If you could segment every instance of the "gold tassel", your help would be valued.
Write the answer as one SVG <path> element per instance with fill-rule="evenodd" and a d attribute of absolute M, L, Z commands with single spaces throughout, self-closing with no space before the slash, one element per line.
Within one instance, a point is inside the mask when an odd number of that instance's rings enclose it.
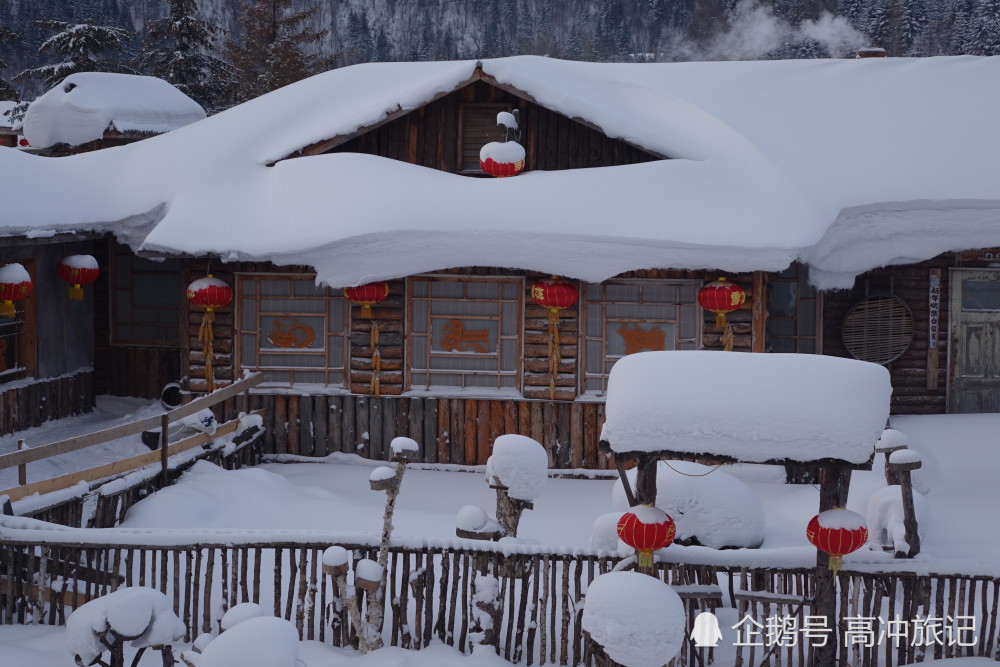
<path fill-rule="evenodd" d="M 379 328 L 376 322 L 373 322 L 370 333 L 370 347 L 375 348 L 379 343 L 379 335 L 380 333 Z"/>
<path fill-rule="evenodd" d="M 373 353 L 372 360 L 372 370 L 378 373 L 381 369 L 381 357 L 380 352 L 377 348 Z"/>
<path fill-rule="evenodd" d="M 372 315 L 371 303 L 362 303 L 360 315 L 363 318 L 370 319 Z"/>
<path fill-rule="evenodd" d="M 8 318 L 13 319 L 15 316 L 15 307 L 14 302 L 9 300 L 4 300 L 0 305 L 0 317 Z"/>
<path fill-rule="evenodd" d="M 833 576 L 836 577 L 842 564 L 842 556 L 834 555 L 829 556 L 829 569 L 833 572 Z"/>
<path fill-rule="evenodd" d="M 548 349 L 550 381 L 549 386 L 550 392 L 550 400 L 554 400 L 556 385 L 556 380 L 558 377 L 558 368 L 561 361 L 560 346 L 560 338 L 558 326 L 560 316 L 558 309 L 553 308 L 549 308 L 548 318 L 549 324 L 549 336 Z"/>
<path fill-rule="evenodd" d="M 82 301 L 84 296 L 83 286 L 79 284 L 75 284 L 70 287 L 69 292 L 69 299 L 77 301 Z"/>
<path fill-rule="evenodd" d="M 377 375 L 372 378 L 370 385 L 370 390 L 376 399 L 380 397 L 380 381 Z"/>
<path fill-rule="evenodd" d="M 638 567 L 649 568 L 653 567 L 654 562 L 653 559 L 653 551 L 641 550 L 643 551 L 639 551 L 638 558 Z"/>
<path fill-rule="evenodd" d="M 199 330 L 198 341 L 202 344 L 205 358 L 205 370 L 208 389 L 209 393 L 215 389 L 213 366 L 214 356 L 214 333 L 213 329 L 214 315 L 214 308 L 206 308 Z"/>
<path fill-rule="evenodd" d="M 717 312 L 716 315 L 715 326 L 718 328 L 722 328 L 727 326 L 727 320 L 726 313 L 722 312 Z"/>
<path fill-rule="evenodd" d="M 380 398 L 380 385 L 379 374 L 381 367 L 381 355 L 378 348 L 379 338 L 379 328 L 377 322 L 372 322 L 370 334 L 370 345 L 373 349 L 371 363 L 373 375 L 370 385 L 370 391 L 376 398 Z"/>
<path fill-rule="evenodd" d="M 724 351 L 732 351 L 734 346 L 734 335 L 733 330 L 731 325 L 726 325 L 723 333 L 721 339 L 722 344 L 723 342 Z"/>

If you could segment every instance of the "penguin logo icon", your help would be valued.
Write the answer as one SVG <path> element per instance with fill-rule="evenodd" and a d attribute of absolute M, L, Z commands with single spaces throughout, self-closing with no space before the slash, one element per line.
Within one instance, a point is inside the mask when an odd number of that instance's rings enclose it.
<path fill-rule="evenodd" d="M 695 619 L 693 627 L 690 637 L 694 642 L 696 647 L 702 648 L 703 647 L 713 648 L 717 646 L 718 641 L 722 639 L 722 635 L 717 618 L 713 612 L 700 612 Z"/>

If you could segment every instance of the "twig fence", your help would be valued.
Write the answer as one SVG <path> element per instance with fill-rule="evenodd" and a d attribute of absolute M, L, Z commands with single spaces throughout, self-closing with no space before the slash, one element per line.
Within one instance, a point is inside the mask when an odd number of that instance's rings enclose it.
<path fill-rule="evenodd" d="M 155 546 L 60 542 L 56 533 L 42 541 L 7 541 L 0 545 L 0 622 L 63 624 L 70 609 L 123 585 L 153 587 L 165 593 L 188 628 L 188 641 L 201 632 L 216 631 L 223 611 L 241 602 L 255 602 L 294 623 L 302 637 L 345 647 L 357 642 L 334 577 L 322 573 L 322 553 L 330 542 L 306 542 L 227 544 L 223 541 Z M 417 649 L 437 640 L 467 651 L 475 625 L 471 589 L 477 572 L 492 571 L 500 581 L 497 651 L 505 660 L 528 665 L 594 664 L 581 628 L 582 605 L 589 582 L 615 565 L 617 559 L 599 554 L 507 553 L 471 548 L 393 548 L 389 564 L 385 636 L 388 644 Z M 839 619 L 830 641 L 840 640 L 840 665 L 893 667 L 928 658 L 975 656 L 998 658 L 997 616 L 1000 580 L 991 577 L 842 571 L 838 577 Z M 795 619 L 797 628 L 806 627 L 813 584 L 813 570 L 658 563 L 655 573 L 679 592 L 687 610 L 689 634 L 698 613 L 735 605 L 737 619 L 752 618 L 763 626 L 768 618 Z M 915 642 L 881 638 L 882 619 L 956 618 L 964 615 L 974 619 L 965 642 Z M 801 641 L 737 647 L 736 665 L 812 665 L 811 642 Z M 713 648 L 696 648 L 689 641 L 673 667 L 711 664 Z M 355 558 L 374 557 L 376 546 L 346 544 Z M 870 619 L 874 632 L 870 644 L 856 626 L 856 619 Z"/>

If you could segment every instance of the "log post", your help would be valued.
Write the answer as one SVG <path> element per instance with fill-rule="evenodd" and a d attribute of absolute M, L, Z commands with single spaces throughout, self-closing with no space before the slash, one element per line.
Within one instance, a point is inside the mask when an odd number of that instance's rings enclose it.
<path fill-rule="evenodd" d="M 637 477 L 635 495 L 636 504 L 643 505 L 649 505 L 656 506 L 657 489 L 656 478 L 657 473 L 658 457 L 650 454 L 644 454 L 639 457 L 637 468 Z"/>
<path fill-rule="evenodd" d="M 920 551 L 920 540 L 913 496 L 911 471 L 918 469 L 923 465 L 918 453 L 907 450 L 898 450 L 902 453 L 892 453 L 886 465 L 887 477 L 891 468 L 895 477 L 899 480 L 904 518 L 905 539 L 909 547 L 908 553 L 896 552 L 895 558 L 914 558 Z"/>
<path fill-rule="evenodd" d="M 21 487 L 27 484 L 27 480 L 26 463 L 18 464 L 18 483 Z M 17 451 L 22 451 L 27 447 L 24 439 L 18 439 Z"/>
<path fill-rule="evenodd" d="M 164 413 L 161 418 L 161 431 L 160 435 L 161 443 L 161 480 L 162 488 L 166 488 L 169 484 L 169 420 L 168 413 Z"/>
<path fill-rule="evenodd" d="M 876 444 L 875 449 L 876 453 L 883 453 L 885 460 L 885 476 L 887 485 L 894 485 L 899 484 L 898 478 L 890 468 L 889 461 L 891 454 L 896 451 L 907 449 L 908 445 L 904 434 L 894 429 L 886 429 Z"/>
<path fill-rule="evenodd" d="M 825 617 L 825 627 L 831 629 L 824 646 L 815 646 L 813 667 L 835 667 L 838 659 L 839 637 L 837 618 L 837 590 L 835 578 L 829 567 L 829 555 L 817 549 L 815 597 L 813 604 L 813 615 Z M 820 501 L 819 512 L 846 505 L 852 469 L 835 466 L 823 466 L 820 471 Z"/>
<path fill-rule="evenodd" d="M 491 486 L 496 492 L 496 517 L 504 536 L 516 537 L 520 519 L 524 509 L 533 509 L 533 502 L 510 498 L 508 487 L 497 483 Z"/>

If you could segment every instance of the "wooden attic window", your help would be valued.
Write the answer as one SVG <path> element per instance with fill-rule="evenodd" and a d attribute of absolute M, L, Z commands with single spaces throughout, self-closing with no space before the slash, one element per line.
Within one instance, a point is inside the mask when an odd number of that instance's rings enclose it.
<path fill-rule="evenodd" d="M 880 364 L 888 364 L 901 356 L 909 347 L 913 339 L 914 325 L 913 317 L 907 305 L 896 296 L 872 296 L 863 299 L 854 304 L 845 316 L 842 327 L 843 342 L 848 352 L 857 359 Z"/>
<path fill-rule="evenodd" d="M 484 174 L 480 168 L 479 157 L 480 150 L 486 143 L 504 140 L 504 130 L 497 126 L 496 118 L 498 113 L 504 111 L 510 112 L 512 108 L 510 104 L 494 103 L 478 103 L 460 105 L 459 122 L 459 137 L 460 135 L 458 162 L 460 173 L 473 174 Z"/>

